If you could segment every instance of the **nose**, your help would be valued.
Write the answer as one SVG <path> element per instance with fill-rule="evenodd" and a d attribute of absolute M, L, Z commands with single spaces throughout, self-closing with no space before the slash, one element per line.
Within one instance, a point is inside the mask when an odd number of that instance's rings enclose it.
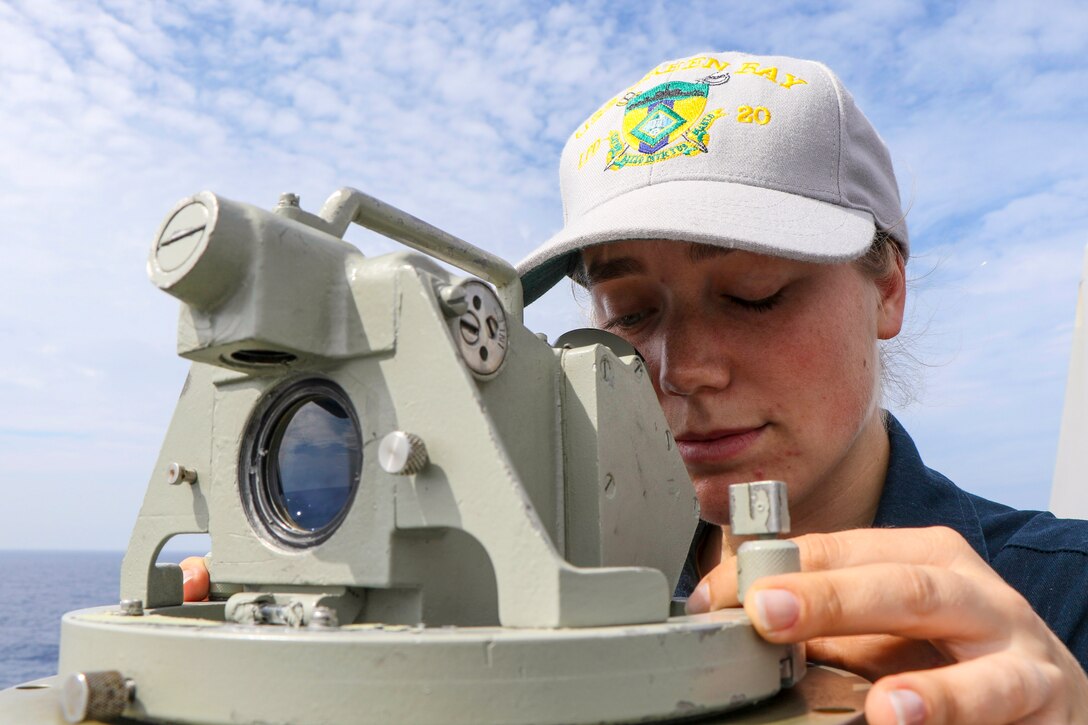
<path fill-rule="evenodd" d="M 732 379 L 733 362 L 727 346 L 723 344 L 722 331 L 713 329 L 704 315 L 689 315 L 672 319 L 660 337 L 654 355 L 658 368 L 656 378 L 659 390 L 663 394 L 678 396 L 690 396 L 703 392 L 720 391 L 728 387 Z"/>

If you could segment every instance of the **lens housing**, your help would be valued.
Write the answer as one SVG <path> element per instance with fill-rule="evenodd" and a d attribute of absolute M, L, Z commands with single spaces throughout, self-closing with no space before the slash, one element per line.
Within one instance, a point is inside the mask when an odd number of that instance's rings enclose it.
<path fill-rule="evenodd" d="M 252 525 L 279 543 L 298 548 L 312 547 L 328 539 L 346 517 L 357 491 L 362 469 L 362 438 L 358 417 L 348 397 L 338 385 L 324 378 L 307 378 L 290 382 L 275 389 L 262 400 L 251 417 L 243 444 L 240 471 L 244 479 L 240 487 L 244 506 Z"/>

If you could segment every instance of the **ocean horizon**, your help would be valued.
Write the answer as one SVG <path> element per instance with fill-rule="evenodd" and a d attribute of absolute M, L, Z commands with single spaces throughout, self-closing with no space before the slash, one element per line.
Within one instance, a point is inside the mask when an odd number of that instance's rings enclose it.
<path fill-rule="evenodd" d="M 0 689 L 6 689 L 27 681 L 56 674 L 61 618 L 66 611 L 115 604 L 119 601 L 120 568 L 124 551 L 8 550 L 0 550 Z M 190 552 L 166 551 L 159 555 L 162 562 L 179 561 Z"/>

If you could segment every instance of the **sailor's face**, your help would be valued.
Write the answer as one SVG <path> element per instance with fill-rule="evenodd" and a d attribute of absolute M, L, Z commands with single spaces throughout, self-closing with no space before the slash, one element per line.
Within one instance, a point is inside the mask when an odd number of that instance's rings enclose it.
<path fill-rule="evenodd" d="M 815 264 L 686 243 L 638 240 L 601 245 L 583 251 L 596 324 L 630 341 L 644 355 L 654 386 L 696 489 L 705 520 L 728 524 L 728 484 L 765 479 L 781 479 L 789 484 L 791 509 L 795 516 L 818 504 L 820 488 L 845 469 L 855 467 L 872 437 L 860 435 L 877 415 L 879 375 L 877 339 L 898 333 L 898 320 L 886 319 L 877 285 L 850 264 Z"/>

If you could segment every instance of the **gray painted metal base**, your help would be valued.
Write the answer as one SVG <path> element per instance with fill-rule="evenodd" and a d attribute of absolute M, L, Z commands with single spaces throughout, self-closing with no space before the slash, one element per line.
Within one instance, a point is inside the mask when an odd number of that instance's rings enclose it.
<path fill-rule="evenodd" d="M 39 682 L 47 687 L 6 691 L 0 699 L 0 720 L 6 722 L 61 723 L 57 687 L 66 675 L 78 671 L 117 670 L 136 682 L 136 699 L 125 715 L 139 721 L 190 723 L 574 723 L 666 721 L 721 712 L 770 697 L 778 690 L 778 662 L 787 650 L 760 640 L 740 609 L 672 619 L 661 624 L 575 629 L 429 628 L 353 625 L 331 630 L 236 625 L 193 616 L 123 616 L 113 607 L 70 612 L 63 620 L 60 676 Z M 859 701 L 841 688 L 817 710 L 820 723 L 851 722 L 830 715 L 856 714 Z M 786 722 L 809 722 L 793 718 L 807 713 L 804 696 L 782 712 Z M 53 698 L 53 715 L 31 703 Z"/>
<path fill-rule="evenodd" d="M 697 722 L 709 725 L 859 725 L 863 723 L 864 698 L 871 684 L 857 676 L 836 669 L 818 666 L 810 667 L 802 682 L 762 703 L 719 716 L 710 716 Z M 30 725 L 67 725 L 61 715 L 61 693 L 63 678 L 57 676 L 33 681 L 0 692 L 0 722 Z M 112 725 L 136 725 L 138 721 L 123 718 Z"/>
<path fill-rule="evenodd" d="M 250 722 L 273 723 L 597 723 L 659 719 L 718 711 L 770 697 L 779 689 L 779 664 L 788 651 L 760 640 L 740 610 L 680 618 L 657 624 L 566 629 L 487 627 L 432 628 L 379 625 L 349 625 L 335 630 L 245 625 L 157 614 L 131 618 L 105 608 L 70 613 L 63 618 L 60 672 L 116 670 L 136 682 L 136 700 L 128 714 L 138 718 L 195 723 Z"/>

